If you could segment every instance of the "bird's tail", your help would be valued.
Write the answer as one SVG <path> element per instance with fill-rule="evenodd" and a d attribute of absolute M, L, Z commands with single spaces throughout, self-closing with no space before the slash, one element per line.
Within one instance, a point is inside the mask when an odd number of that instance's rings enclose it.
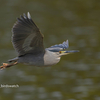
<path fill-rule="evenodd" d="M 1 65 L 0 68 L 0 69 L 4 69 L 12 66 L 18 64 L 18 58 L 16 58 L 9 60 L 8 63 L 3 63 L 2 67 Z"/>

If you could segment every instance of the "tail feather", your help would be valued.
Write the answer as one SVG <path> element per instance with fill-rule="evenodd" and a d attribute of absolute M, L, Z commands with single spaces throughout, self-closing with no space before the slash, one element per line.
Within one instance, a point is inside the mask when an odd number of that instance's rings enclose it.
<path fill-rule="evenodd" d="M 18 61 L 18 57 L 8 60 L 8 62 L 13 62 Z"/>

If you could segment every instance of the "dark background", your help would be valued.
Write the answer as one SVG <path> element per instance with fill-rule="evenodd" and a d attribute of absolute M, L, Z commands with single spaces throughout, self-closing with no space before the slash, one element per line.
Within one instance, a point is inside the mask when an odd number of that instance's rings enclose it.
<path fill-rule="evenodd" d="M 44 41 L 45 47 L 48 47 L 52 45 L 61 43 L 66 40 L 68 39 L 69 41 L 69 46 L 68 50 L 80 50 L 80 52 L 78 53 L 72 54 L 65 56 L 63 56 L 60 62 L 56 65 L 49 67 L 40 67 L 30 66 L 22 64 L 19 64 L 10 68 L 3 70 L 0 71 L 0 85 L 6 85 L 4 84 L 13 85 L 19 85 L 19 88 L 0 88 L 0 100 L 100 100 L 100 45 L 100 0 L 45 0 L 1 0 L 0 3 L 0 64 L 7 61 L 7 60 L 17 56 L 17 54 L 14 50 L 11 41 L 11 35 L 12 37 L 11 29 L 15 22 L 16 22 L 16 18 L 23 14 L 23 13 L 27 13 L 29 11 L 34 21 L 40 29 L 41 31 L 44 35 Z"/>

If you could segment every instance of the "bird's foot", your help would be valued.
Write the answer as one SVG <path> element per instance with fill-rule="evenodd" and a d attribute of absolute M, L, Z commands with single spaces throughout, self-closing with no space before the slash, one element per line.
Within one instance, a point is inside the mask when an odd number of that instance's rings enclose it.
<path fill-rule="evenodd" d="M 1 65 L 0 68 L 1 70 L 12 66 L 17 64 L 19 62 L 15 62 L 13 63 L 3 63 L 2 67 Z"/>
<path fill-rule="evenodd" d="M 4 69 L 10 64 L 6 63 L 2 63 L 4 64 L 1 66 L 0 65 L 0 69 Z"/>

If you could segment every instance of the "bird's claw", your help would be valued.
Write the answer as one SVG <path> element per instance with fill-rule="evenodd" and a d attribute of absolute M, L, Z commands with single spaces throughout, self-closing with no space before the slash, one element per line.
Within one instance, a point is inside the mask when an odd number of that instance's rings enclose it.
<path fill-rule="evenodd" d="M 9 67 L 17 64 L 19 62 L 16 62 L 12 63 L 8 64 L 10 63 L 3 63 L 2 67 L 1 65 L 0 68 L 1 70 Z"/>
<path fill-rule="evenodd" d="M 7 63 L 3 63 L 2 67 L 1 65 L 0 68 L 1 70 L 6 68 L 9 64 Z"/>

